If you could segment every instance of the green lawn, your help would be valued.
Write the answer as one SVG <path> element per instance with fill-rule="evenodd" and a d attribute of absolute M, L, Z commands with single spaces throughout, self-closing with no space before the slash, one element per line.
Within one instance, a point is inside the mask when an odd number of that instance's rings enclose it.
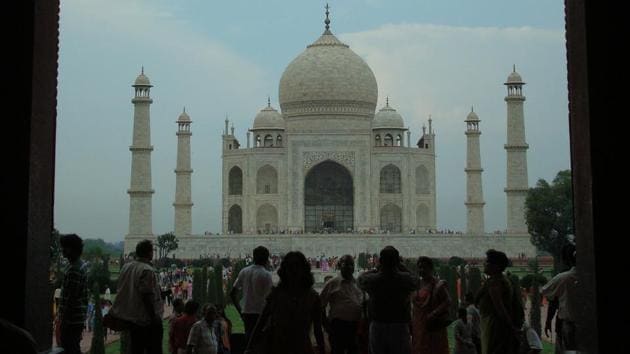
<path fill-rule="evenodd" d="M 229 304 L 226 309 L 226 314 L 228 318 L 232 321 L 233 327 L 232 329 L 233 333 L 244 333 L 244 327 L 243 323 L 234 306 Z M 105 353 L 108 354 L 116 354 L 120 353 L 120 339 L 107 345 L 106 344 Z M 163 349 L 164 353 L 168 353 L 168 336 L 169 324 L 167 320 L 164 320 L 163 323 L 164 330 L 163 341 Z"/>

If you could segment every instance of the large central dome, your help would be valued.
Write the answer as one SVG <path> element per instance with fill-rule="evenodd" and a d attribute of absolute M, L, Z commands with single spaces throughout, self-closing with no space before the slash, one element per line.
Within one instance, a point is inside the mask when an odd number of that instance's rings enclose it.
<path fill-rule="evenodd" d="M 327 29 L 321 36 L 287 66 L 281 78 L 279 88 L 279 99 L 282 112 L 288 117 L 301 115 L 334 114 L 345 114 L 373 116 L 376 107 L 378 90 L 376 80 L 372 71 L 365 61 L 354 52 L 345 44 L 339 40 Z"/>

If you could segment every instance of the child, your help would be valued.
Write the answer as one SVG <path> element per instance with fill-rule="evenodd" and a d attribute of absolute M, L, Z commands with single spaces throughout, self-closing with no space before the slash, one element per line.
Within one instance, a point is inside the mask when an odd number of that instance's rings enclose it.
<path fill-rule="evenodd" d="M 472 339 L 472 330 L 471 326 L 468 322 L 467 318 L 468 312 L 466 308 L 458 308 L 458 319 L 454 323 L 454 327 L 455 347 L 454 354 L 477 354 L 476 348 Z"/>
<path fill-rule="evenodd" d="M 521 340 L 521 348 L 520 350 L 522 354 L 536 354 L 541 353 L 543 348 L 541 340 L 539 336 L 534 329 L 530 327 L 527 323 L 524 323 L 522 329 L 523 335 L 522 333 L 523 338 Z"/>

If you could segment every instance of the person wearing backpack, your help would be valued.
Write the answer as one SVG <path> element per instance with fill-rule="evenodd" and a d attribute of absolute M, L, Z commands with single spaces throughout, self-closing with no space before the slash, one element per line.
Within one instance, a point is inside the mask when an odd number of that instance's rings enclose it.
<path fill-rule="evenodd" d="M 419 289 L 412 296 L 413 309 L 412 328 L 412 354 L 430 353 L 437 354 L 449 354 L 449 349 L 447 331 L 447 327 L 453 319 L 449 313 L 451 301 L 447 284 L 444 280 L 439 280 L 434 277 L 434 265 L 432 259 L 428 257 L 420 256 L 417 262 L 418 272 L 421 278 L 421 284 Z"/>
<path fill-rule="evenodd" d="M 480 289 L 477 297 L 481 318 L 482 354 L 514 354 L 518 353 L 519 348 L 523 309 L 518 297 L 518 291 L 514 291 L 514 286 L 511 282 L 503 273 L 510 262 L 505 253 L 490 248 L 486 253 L 484 272 L 488 278 Z"/>

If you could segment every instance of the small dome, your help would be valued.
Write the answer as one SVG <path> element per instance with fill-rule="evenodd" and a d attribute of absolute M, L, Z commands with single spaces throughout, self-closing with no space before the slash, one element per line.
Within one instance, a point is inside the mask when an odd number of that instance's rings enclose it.
<path fill-rule="evenodd" d="M 480 121 L 479 117 L 477 115 L 474 111 L 470 110 L 472 111 L 467 115 L 467 117 L 465 121 Z"/>
<path fill-rule="evenodd" d="M 390 107 L 388 103 L 379 112 L 375 114 L 373 123 L 372 125 L 373 129 L 391 128 L 400 129 L 405 129 L 404 121 L 401 115 L 394 109 Z"/>
<path fill-rule="evenodd" d="M 151 84 L 149 78 L 142 72 L 136 79 L 134 85 L 135 86 L 151 86 Z"/>
<path fill-rule="evenodd" d="M 521 76 L 515 71 L 514 71 L 508 76 L 506 84 L 523 84 L 523 82 Z"/>
<path fill-rule="evenodd" d="M 184 109 L 184 110 L 180 115 L 178 118 L 178 122 L 191 122 L 191 120 L 189 116 Z"/>
<path fill-rule="evenodd" d="M 268 106 L 261 110 L 255 117 L 253 125 L 253 129 L 284 129 L 284 120 L 281 114 L 268 103 Z"/>

